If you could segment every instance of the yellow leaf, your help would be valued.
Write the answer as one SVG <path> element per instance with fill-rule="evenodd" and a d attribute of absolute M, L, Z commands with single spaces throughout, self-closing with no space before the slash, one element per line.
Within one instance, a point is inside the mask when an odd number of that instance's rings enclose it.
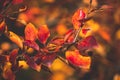
<path fill-rule="evenodd" d="M 16 34 L 11 31 L 9 31 L 9 39 L 17 45 L 18 45 L 18 48 L 19 46 L 22 50 L 23 46 L 23 43 L 20 37 Z"/>
<path fill-rule="evenodd" d="M 55 60 L 54 61 L 51 66 L 51 70 L 54 72 L 58 72 L 57 71 L 59 72 L 60 71 L 66 74 L 66 76 L 69 76 L 73 74 L 74 71 L 75 70 L 63 62 L 59 59 L 57 59 Z"/>

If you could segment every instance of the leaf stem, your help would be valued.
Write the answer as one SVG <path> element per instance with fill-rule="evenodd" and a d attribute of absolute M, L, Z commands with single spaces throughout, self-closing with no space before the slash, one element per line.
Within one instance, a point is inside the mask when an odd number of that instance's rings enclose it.
<path fill-rule="evenodd" d="M 77 32 L 73 41 L 73 43 L 75 43 L 78 37 L 83 25 L 83 22 L 82 24 L 79 28 Z"/>

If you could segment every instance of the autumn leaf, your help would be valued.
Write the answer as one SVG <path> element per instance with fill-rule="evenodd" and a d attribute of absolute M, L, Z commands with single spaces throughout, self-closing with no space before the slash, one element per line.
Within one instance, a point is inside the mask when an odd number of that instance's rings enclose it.
<path fill-rule="evenodd" d="M 35 70 L 39 72 L 40 72 L 41 68 L 41 64 L 39 65 L 36 64 L 33 58 L 32 58 L 27 55 L 25 55 L 25 56 L 27 63 L 29 66 L 30 67 Z"/>
<path fill-rule="evenodd" d="M 24 43 L 24 45 L 32 48 L 38 51 L 39 51 L 39 45 L 34 41 L 26 40 Z"/>
<path fill-rule="evenodd" d="M 41 43 L 45 44 L 47 40 L 50 35 L 50 33 L 48 27 L 45 25 L 41 26 L 40 26 L 38 30 L 38 38 Z"/>
<path fill-rule="evenodd" d="M 89 69 L 90 67 L 91 62 L 91 58 L 89 57 L 84 56 L 80 55 L 79 51 L 77 50 L 75 51 L 67 51 L 65 54 L 67 60 L 72 64 L 81 68 L 85 69 Z"/>
<path fill-rule="evenodd" d="M 65 34 L 64 41 L 64 42 L 71 43 L 69 42 L 73 42 L 75 35 L 74 34 L 75 30 L 71 29 Z"/>
<path fill-rule="evenodd" d="M 2 75 L 5 80 L 15 80 L 15 75 L 12 71 L 11 68 L 11 64 L 8 62 L 7 62 L 4 67 Z"/>
<path fill-rule="evenodd" d="M 79 29 L 79 27 L 81 27 L 82 22 L 80 22 L 84 20 L 86 15 L 83 10 L 79 9 L 74 13 L 74 15 L 72 17 L 72 22 L 74 26 L 75 29 Z"/>
<path fill-rule="evenodd" d="M 89 36 L 87 37 L 81 41 L 78 42 L 76 46 L 79 50 L 84 50 L 95 47 L 96 45 L 97 47 L 97 43 L 96 40 L 93 36 Z"/>
<path fill-rule="evenodd" d="M 39 53 L 41 54 L 37 54 L 34 58 L 35 58 L 37 63 L 40 64 L 38 63 L 42 63 L 49 67 L 50 67 L 52 63 L 56 58 L 57 54 L 55 53 L 45 53 L 47 54 Z"/>
<path fill-rule="evenodd" d="M 49 42 L 56 45 L 63 45 L 64 43 L 64 38 L 60 37 L 56 37 L 54 38 Z"/>
<path fill-rule="evenodd" d="M 25 40 L 35 41 L 35 40 L 37 37 L 37 30 L 33 24 L 31 23 L 27 24 L 27 25 L 25 29 Z"/>
<path fill-rule="evenodd" d="M 2 21 L 0 24 L 0 34 L 4 32 L 5 30 L 5 21 Z"/>
<path fill-rule="evenodd" d="M 12 65 L 15 65 L 16 64 L 16 60 L 18 53 L 18 49 L 13 49 L 10 53 L 10 58 L 9 59 Z"/>
<path fill-rule="evenodd" d="M 87 33 L 90 29 L 82 29 L 82 32 L 85 36 Z"/>
<path fill-rule="evenodd" d="M 18 45 L 18 48 L 19 46 L 22 50 L 23 46 L 23 43 L 20 37 L 16 34 L 11 31 L 9 31 L 9 36 L 8 36 L 11 41 Z"/>

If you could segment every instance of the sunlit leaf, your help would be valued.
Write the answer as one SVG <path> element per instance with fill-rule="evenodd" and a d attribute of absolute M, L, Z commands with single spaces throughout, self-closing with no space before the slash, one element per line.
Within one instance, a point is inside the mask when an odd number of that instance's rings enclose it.
<path fill-rule="evenodd" d="M 70 66 L 59 59 L 58 58 L 54 60 L 52 64 L 50 70 L 51 68 L 51 71 L 55 72 L 59 71 L 58 72 L 60 71 L 65 73 L 66 75 L 64 76 L 71 75 L 72 75 L 74 71 L 74 69 L 70 67 Z M 63 69 L 63 67 L 64 67 L 64 68 Z M 55 78 L 55 80 L 56 80 L 56 79 Z"/>
<path fill-rule="evenodd" d="M 32 48 L 38 51 L 39 51 L 39 45 L 34 41 L 26 40 L 24 43 L 24 45 Z"/>
<path fill-rule="evenodd" d="M 37 30 L 33 24 L 31 23 L 27 24 L 27 25 L 25 29 L 25 38 L 26 40 L 35 41 L 35 40 L 37 37 Z"/>
<path fill-rule="evenodd" d="M 18 48 L 19 46 L 22 50 L 23 46 L 23 43 L 20 37 L 16 34 L 11 31 L 9 31 L 9 39 L 13 42 L 18 45 Z"/>
<path fill-rule="evenodd" d="M 83 10 L 79 9 L 74 13 L 74 14 L 72 18 L 72 22 L 74 26 L 75 29 L 79 29 L 79 27 L 81 27 L 82 22 L 80 21 L 84 20 L 86 15 L 85 14 Z"/>
<path fill-rule="evenodd" d="M 88 69 L 90 68 L 91 60 L 91 58 L 89 57 L 84 56 L 80 55 L 79 51 L 75 50 L 77 51 L 67 51 L 65 55 L 66 55 L 66 59 L 72 64 L 81 68 Z"/>
<path fill-rule="evenodd" d="M 93 36 L 89 36 L 87 37 L 81 41 L 79 43 L 78 41 L 77 48 L 80 50 L 85 50 L 90 48 L 94 48 L 92 47 L 97 46 L 97 44 L 96 40 Z"/>
<path fill-rule="evenodd" d="M 45 44 L 47 40 L 50 35 L 49 29 L 48 29 L 47 25 L 42 25 L 44 26 L 40 26 L 38 30 L 38 38 L 41 43 Z"/>
<path fill-rule="evenodd" d="M 22 69 L 28 69 L 29 66 L 27 65 L 26 61 L 19 61 L 19 67 L 23 66 L 22 67 Z"/>
<path fill-rule="evenodd" d="M 25 56 L 27 63 L 29 66 L 30 67 L 35 70 L 39 72 L 41 69 L 41 65 L 37 65 L 34 60 L 34 59 L 30 57 L 27 55 L 25 55 Z"/>

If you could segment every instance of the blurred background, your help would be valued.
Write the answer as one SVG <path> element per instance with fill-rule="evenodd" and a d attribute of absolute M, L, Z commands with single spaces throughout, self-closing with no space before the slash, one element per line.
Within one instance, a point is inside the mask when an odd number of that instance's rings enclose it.
<path fill-rule="evenodd" d="M 85 28 L 90 28 L 90 30 L 87 34 L 86 36 L 85 36 L 80 33 L 80 37 L 85 37 L 89 35 L 94 35 L 97 40 L 98 44 L 98 48 L 94 48 L 94 53 L 92 57 L 92 62 L 91 69 L 89 70 L 75 70 L 71 67 L 67 65 L 60 60 L 58 59 L 53 62 L 51 69 L 55 74 L 53 75 L 43 70 L 40 71 L 42 72 L 37 72 L 29 68 L 27 64 L 23 61 L 20 62 L 21 65 L 24 65 L 23 69 L 16 73 L 16 80 L 120 80 L 120 0 L 93 0 L 92 5 L 93 8 L 102 6 L 103 5 L 108 5 L 112 7 L 112 9 L 109 9 L 101 12 L 97 12 L 94 14 L 92 14 L 93 18 L 85 23 Z M 33 23 L 36 27 L 38 27 L 45 24 L 48 25 L 49 28 L 51 32 L 51 37 L 59 35 L 63 36 L 69 29 L 73 28 L 72 21 L 71 23 L 72 16 L 77 9 L 80 8 L 87 12 L 89 5 L 89 0 L 23 0 L 25 1 L 21 4 L 17 5 L 10 6 L 12 7 L 6 12 L 9 13 L 14 12 L 18 10 L 25 5 L 29 7 L 28 8 L 27 11 L 18 14 L 10 15 L 13 17 L 17 18 L 17 21 L 12 20 L 7 18 L 6 21 L 9 30 L 10 30 L 21 36 L 24 36 L 24 32 L 25 24 L 29 23 L 29 22 Z M 7 53 L 18 46 L 14 45 L 8 38 L 1 34 L 0 39 L 0 54 L 5 53 Z M 31 53 L 34 51 L 30 48 L 29 53 Z"/>

